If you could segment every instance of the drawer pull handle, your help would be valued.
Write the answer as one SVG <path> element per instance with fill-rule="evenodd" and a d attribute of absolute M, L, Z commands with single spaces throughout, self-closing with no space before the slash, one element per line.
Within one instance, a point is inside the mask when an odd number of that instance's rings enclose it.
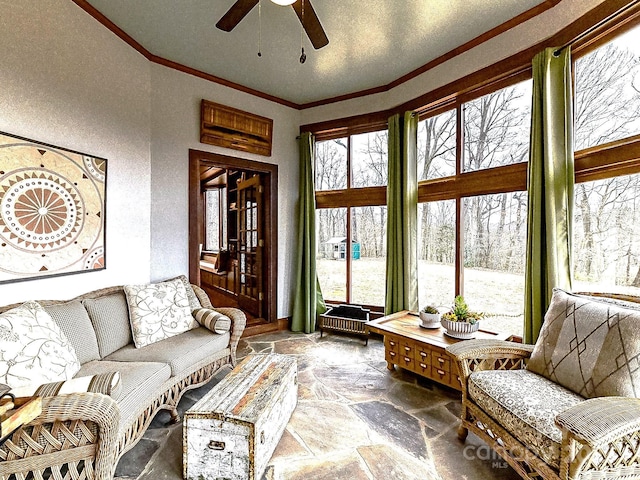
<path fill-rule="evenodd" d="M 437 369 L 437 372 L 438 374 L 443 376 L 444 374 L 445 376 L 445 372 L 439 369 Z"/>
<path fill-rule="evenodd" d="M 224 450 L 225 448 L 225 442 L 215 441 L 216 440 L 211 440 L 208 444 L 208 448 L 212 450 Z"/>
<path fill-rule="evenodd" d="M 411 349 L 410 347 L 406 346 L 405 347 L 405 351 L 409 352 Z"/>
<path fill-rule="evenodd" d="M 395 357 L 396 353 L 394 352 L 389 352 L 389 354 L 391 357 Z"/>
<path fill-rule="evenodd" d="M 265 443 L 265 435 L 264 431 L 262 431 L 260 437 L 260 443 L 263 444 Z"/>
<path fill-rule="evenodd" d="M 411 360 L 409 357 L 404 357 L 405 362 L 409 363 Z"/>
<path fill-rule="evenodd" d="M 428 368 L 427 367 L 424 363 L 420 363 L 420 366 L 424 369 Z"/>
<path fill-rule="evenodd" d="M 421 350 L 420 354 L 422 357 L 426 357 L 427 356 L 426 352 L 422 352 Z"/>
<path fill-rule="evenodd" d="M 438 357 L 438 362 L 442 364 L 446 361 L 442 358 Z"/>

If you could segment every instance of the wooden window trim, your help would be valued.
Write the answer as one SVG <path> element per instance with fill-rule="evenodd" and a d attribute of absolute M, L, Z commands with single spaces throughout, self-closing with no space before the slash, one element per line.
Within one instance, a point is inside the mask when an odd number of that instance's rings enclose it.
<path fill-rule="evenodd" d="M 318 140 L 336 138 L 354 133 L 363 133 L 386 127 L 387 121 L 391 115 L 411 110 L 417 111 L 421 117 L 434 115 L 439 111 L 449 110 L 459 104 L 495 91 L 507 85 L 514 84 L 531 77 L 531 62 L 534 56 L 545 48 L 572 43 L 572 55 L 574 60 L 586 54 L 616 36 L 640 24 L 640 3 L 627 0 L 609 0 L 597 6 L 578 19 L 547 39 L 522 51 L 455 81 L 419 96 L 393 108 L 386 110 L 304 125 L 300 125 L 300 132 L 312 132 Z M 583 35 L 578 42 L 573 40 Z M 583 34 L 593 29 L 587 36 Z M 594 25 L 600 25 L 594 29 Z"/>

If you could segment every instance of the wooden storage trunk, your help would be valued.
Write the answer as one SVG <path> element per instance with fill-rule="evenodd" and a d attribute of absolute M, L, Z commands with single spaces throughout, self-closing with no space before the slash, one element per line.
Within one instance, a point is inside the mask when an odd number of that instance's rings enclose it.
<path fill-rule="evenodd" d="M 254 354 L 247 357 L 215 387 L 185 413 L 183 424 L 183 477 L 188 480 L 242 480 L 246 479 L 260 480 L 297 403 L 297 363 L 294 357 L 274 354 Z"/>

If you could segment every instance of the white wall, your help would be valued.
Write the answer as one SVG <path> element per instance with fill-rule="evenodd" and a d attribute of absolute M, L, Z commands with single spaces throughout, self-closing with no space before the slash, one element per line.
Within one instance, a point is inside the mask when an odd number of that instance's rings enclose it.
<path fill-rule="evenodd" d="M 302 110 L 301 124 L 308 124 L 389 109 L 461 78 L 519 52 L 548 38 L 606 0 L 562 0 L 559 4 L 537 16 L 468 51 L 449 60 L 426 72 L 386 92 Z"/>
<path fill-rule="evenodd" d="M 277 317 L 282 318 L 290 315 L 291 289 L 295 243 L 295 210 L 298 193 L 298 147 L 296 139 L 299 125 L 299 111 L 216 84 L 178 71 L 154 64 L 151 70 L 152 86 L 151 109 L 151 247 L 151 279 L 156 280 L 188 272 L 188 149 L 194 149 L 254 160 L 278 165 L 278 280 Z M 202 98 L 274 119 L 274 131 L 272 156 L 268 157 L 207 145 L 200 143 L 200 102 Z"/>
<path fill-rule="evenodd" d="M 0 68 L 0 131 L 33 139 L 108 159 L 106 270 L 54 278 L 0 285 L 0 305 L 30 299 L 66 299 L 96 288 L 123 283 L 148 281 L 150 250 L 150 166 L 149 117 L 150 67 L 148 61 L 106 29 L 69 0 L 0 0 L 0 44 L 2 48 L 2 64 Z"/>

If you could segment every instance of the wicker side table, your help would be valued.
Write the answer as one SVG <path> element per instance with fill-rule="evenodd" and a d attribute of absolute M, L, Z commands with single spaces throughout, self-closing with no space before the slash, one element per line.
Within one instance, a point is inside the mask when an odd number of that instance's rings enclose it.
<path fill-rule="evenodd" d="M 340 306 L 330 308 L 323 314 L 319 314 L 319 328 L 321 332 L 321 339 L 325 330 L 328 331 L 339 332 L 364 337 L 365 339 L 365 346 L 368 345 L 368 340 L 369 336 L 365 326 L 369 319 L 370 310 L 361 307 L 348 305 L 338 305 Z"/>

